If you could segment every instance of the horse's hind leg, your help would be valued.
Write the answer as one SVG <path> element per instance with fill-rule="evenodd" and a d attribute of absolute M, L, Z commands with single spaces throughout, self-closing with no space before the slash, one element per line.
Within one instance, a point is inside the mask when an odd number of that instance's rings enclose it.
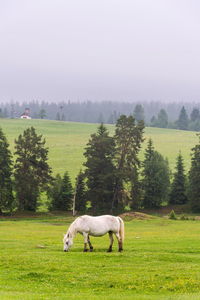
<path fill-rule="evenodd" d="M 87 247 L 88 239 L 88 234 L 87 233 L 83 233 L 84 241 L 84 250 L 82 251 L 87 252 L 88 251 Z"/>
<path fill-rule="evenodd" d="M 94 251 L 93 250 L 93 247 L 90 241 L 90 238 L 88 234 L 88 244 L 90 248 L 90 252 Z"/>
<path fill-rule="evenodd" d="M 118 250 L 120 253 L 123 249 L 123 246 L 121 238 L 119 233 L 114 234 L 116 235 L 118 242 L 118 248 L 119 246 Z"/>
<path fill-rule="evenodd" d="M 112 252 L 112 247 L 114 239 L 113 238 L 113 232 L 110 231 L 109 234 L 110 241 L 110 245 L 107 251 L 108 252 Z"/>

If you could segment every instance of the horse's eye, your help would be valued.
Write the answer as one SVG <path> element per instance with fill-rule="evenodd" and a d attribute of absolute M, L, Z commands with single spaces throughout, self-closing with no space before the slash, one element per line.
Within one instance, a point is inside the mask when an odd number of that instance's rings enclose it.
<path fill-rule="evenodd" d="M 66 242 L 66 245 L 68 245 L 68 242 Z"/>

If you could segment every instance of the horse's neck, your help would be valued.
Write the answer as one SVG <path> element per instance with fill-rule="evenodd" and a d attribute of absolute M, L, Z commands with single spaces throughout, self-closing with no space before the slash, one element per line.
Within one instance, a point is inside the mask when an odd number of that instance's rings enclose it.
<path fill-rule="evenodd" d="M 69 233 L 72 237 L 73 239 L 75 237 L 76 233 L 77 233 L 75 224 L 73 223 L 72 223 L 68 231 Z"/>

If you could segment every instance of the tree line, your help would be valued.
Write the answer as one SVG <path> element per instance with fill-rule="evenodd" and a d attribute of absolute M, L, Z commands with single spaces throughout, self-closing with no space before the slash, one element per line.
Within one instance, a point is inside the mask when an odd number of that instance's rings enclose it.
<path fill-rule="evenodd" d="M 167 113 L 164 109 L 162 109 L 158 112 L 157 116 L 153 116 L 150 121 L 149 126 L 154 127 L 163 128 L 167 128 L 185 130 L 196 131 L 200 131 L 200 111 L 198 108 L 194 107 L 191 112 L 189 116 L 187 112 L 187 111 L 184 106 L 183 106 L 180 111 L 179 116 L 178 114 L 178 119 L 173 122 L 171 121 L 170 123 Z"/>
<path fill-rule="evenodd" d="M 173 128 L 187 130 L 193 130 L 200 131 L 200 115 L 199 111 L 200 107 L 198 103 L 164 103 L 157 101 L 145 102 L 141 103 L 115 102 L 108 101 L 98 102 L 87 101 L 83 102 L 69 102 L 71 101 L 57 103 L 51 102 L 53 103 L 42 101 L 43 102 L 33 101 L 20 103 L 18 102 L 5 103 L 0 106 L 0 118 L 19 118 L 27 108 L 30 110 L 30 116 L 35 119 L 46 119 L 62 121 L 74 121 L 78 122 L 101 123 L 116 124 L 117 120 L 121 114 L 127 115 L 132 114 L 136 120 L 143 120 L 146 126 L 150 126 L 164 128 Z"/>
<path fill-rule="evenodd" d="M 172 204 L 189 204 L 194 213 L 200 211 L 200 137 L 198 143 L 191 151 L 191 165 L 189 174 L 185 174 L 183 156 L 178 152 L 175 171 L 172 176 L 169 168 L 168 161 L 154 148 L 153 141 L 149 138 L 143 160 L 139 160 L 139 154 L 143 142 L 144 122 L 140 120 L 138 121 L 131 115 L 121 115 L 116 122 L 114 135 L 110 136 L 108 130 L 103 124 L 99 125 L 97 132 L 91 135 L 84 152 L 85 159 L 84 168 L 77 176 L 74 189 L 67 170 L 62 177 L 59 173 L 53 177 L 51 168 L 48 163 L 48 149 L 45 145 L 45 140 L 42 135 L 38 135 L 34 127 L 27 128 L 15 141 L 15 161 L 13 160 L 5 134 L 0 128 L 0 212 L 17 211 L 36 211 L 40 202 L 40 196 L 42 192 L 46 192 L 48 199 L 48 208 L 53 211 L 58 210 L 62 211 L 73 210 L 82 213 L 88 212 L 94 214 L 111 213 L 116 214 L 127 209 L 142 209 L 157 208 L 163 205 Z"/>

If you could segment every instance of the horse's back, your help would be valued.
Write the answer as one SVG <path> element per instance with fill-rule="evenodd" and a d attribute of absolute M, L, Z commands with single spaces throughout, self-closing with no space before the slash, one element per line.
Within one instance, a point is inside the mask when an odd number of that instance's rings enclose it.
<path fill-rule="evenodd" d="M 92 235 L 96 236 L 100 236 L 105 234 L 110 231 L 114 232 L 118 232 L 119 230 L 119 221 L 118 217 L 115 217 L 111 215 L 94 216 L 84 215 L 82 216 L 80 216 L 77 220 L 78 231 L 85 231 Z"/>

